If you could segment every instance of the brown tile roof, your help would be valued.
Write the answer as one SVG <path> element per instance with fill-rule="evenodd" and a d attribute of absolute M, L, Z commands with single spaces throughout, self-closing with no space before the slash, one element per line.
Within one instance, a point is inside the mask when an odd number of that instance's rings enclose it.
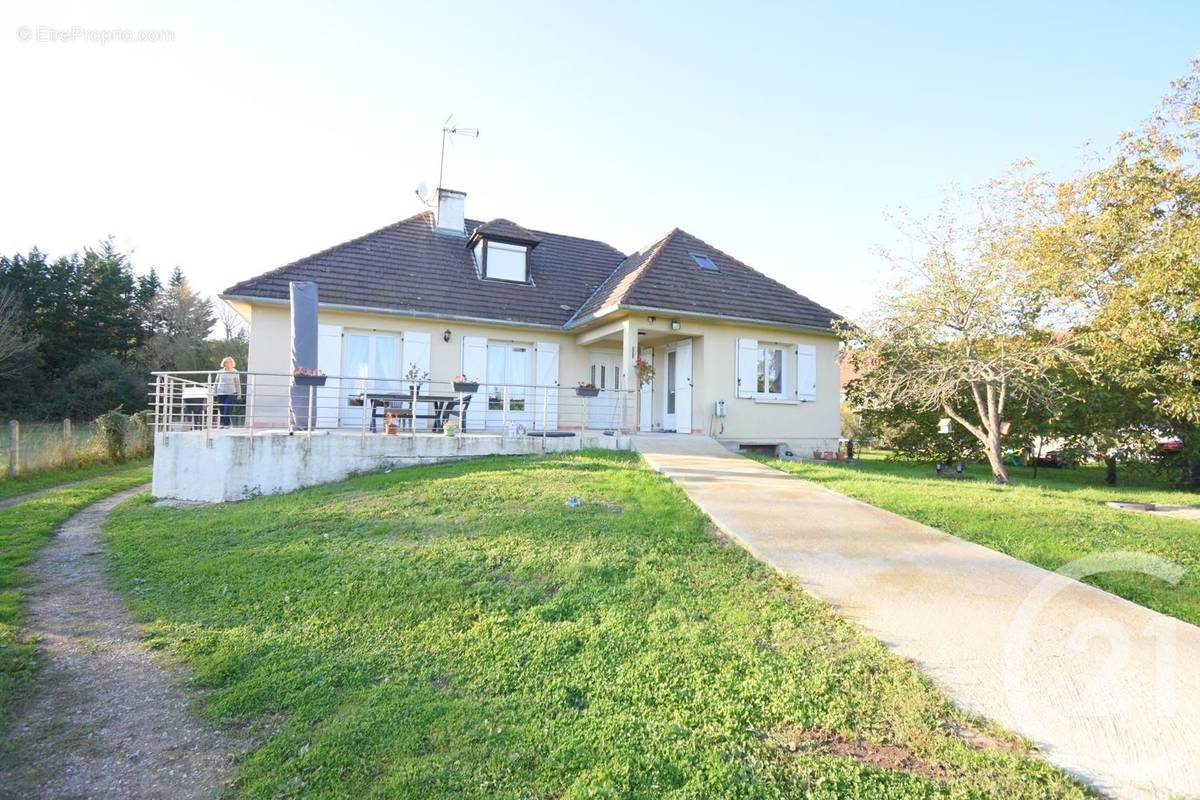
<path fill-rule="evenodd" d="M 321 302 L 345 306 L 367 307 L 417 315 L 472 318 L 561 327 L 583 301 L 613 270 L 624 254 L 602 242 L 536 231 L 541 243 L 530 251 L 532 285 L 479 278 L 463 237 L 434 231 L 431 211 L 423 213 L 227 288 L 225 295 L 282 300 L 288 299 L 288 281 L 316 281 Z M 468 231 L 483 223 L 467 220 Z"/>
<path fill-rule="evenodd" d="M 472 243 L 478 237 L 482 236 L 516 242 L 522 242 L 534 245 L 540 243 L 541 239 L 531 231 L 507 219 L 497 218 L 478 226 L 471 234 L 469 238 Z"/>
<path fill-rule="evenodd" d="M 529 243 L 532 284 L 480 279 L 463 237 L 435 232 L 431 212 L 425 212 L 230 287 L 224 295 L 255 299 L 287 300 L 289 280 L 316 281 L 322 303 L 449 318 L 470 318 L 556 327 L 576 327 L 617 306 L 758 320 L 828 331 L 838 315 L 679 229 L 629 257 L 602 242 L 526 229 L 508 220 L 466 221 L 466 230 Z M 692 257 L 693 253 L 707 255 L 718 268 L 715 272 L 702 269 Z"/>
<path fill-rule="evenodd" d="M 582 307 L 568 324 L 573 327 L 583 324 L 605 309 L 621 306 L 775 322 L 828 331 L 839 315 L 677 227 L 666 236 L 642 251 L 629 256 Z M 692 255 L 707 256 L 716 267 L 716 271 L 703 270 Z"/>

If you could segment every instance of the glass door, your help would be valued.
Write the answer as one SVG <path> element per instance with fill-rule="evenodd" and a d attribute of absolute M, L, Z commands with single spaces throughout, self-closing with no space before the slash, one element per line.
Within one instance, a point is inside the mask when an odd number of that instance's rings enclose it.
<path fill-rule="evenodd" d="M 365 392 L 398 392 L 401 388 L 397 380 L 400 376 L 400 337 L 395 334 L 356 332 L 346 332 L 342 374 L 352 380 L 343 381 L 340 421 L 341 426 L 358 427 L 363 424 L 363 405 L 359 397 Z"/>
<path fill-rule="evenodd" d="M 594 429 L 612 429 L 620 427 L 619 413 L 620 409 L 619 396 L 616 391 L 620 389 L 619 367 L 620 353 L 612 351 L 591 351 L 591 362 L 590 382 L 600 390 L 598 396 L 587 401 L 588 409 L 588 427 Z"/>
<path fill-rule="evenodd" d="M 531 347 L 525 344 L 488 341 L 487 394 L 488 399 L 486 425 L 490 429 L 501 429 L 508 423 L 516 422 L 530 429 L 532 421 L 532 406 L 528 393 L 532 378 Z"/>

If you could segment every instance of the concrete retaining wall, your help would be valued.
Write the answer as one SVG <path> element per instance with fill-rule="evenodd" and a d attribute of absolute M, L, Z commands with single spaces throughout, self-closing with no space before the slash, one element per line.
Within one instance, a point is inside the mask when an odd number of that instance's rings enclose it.
<path fill-rule="evenodd" d="M 289 435 L 285 432 L 261 433 L 251 437 L 242 432 L 214 434 L 208 439 L 203 431 L 162 433 L 157 435 L 153 469 L 153 495 L 158 498 L 206 502 L 235 501 L 258 495 L 278 494 L 309 486 L 338 481 L 356 473 L 490 455 L 522 455 L 572 451 L 587 447 L 630 450 L 629 437 L 588 434 L 559 438 L 482 436 L 363 436 L 333 432 Z"/>

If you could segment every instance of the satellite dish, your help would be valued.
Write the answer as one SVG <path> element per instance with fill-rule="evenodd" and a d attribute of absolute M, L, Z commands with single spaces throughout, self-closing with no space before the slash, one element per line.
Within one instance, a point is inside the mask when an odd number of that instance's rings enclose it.
<path fill-rule="evenodd" d="M 415 194 L 422 202 L 426 202 L 428 194 L 428 188 L 425 182 L 420 182 L 415 190 Z"/>

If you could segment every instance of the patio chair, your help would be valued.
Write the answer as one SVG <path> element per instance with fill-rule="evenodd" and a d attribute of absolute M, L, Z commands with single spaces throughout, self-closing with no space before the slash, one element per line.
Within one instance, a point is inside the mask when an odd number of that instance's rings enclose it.
<path fill-rule="evenodd" d="M 466 394 L 462 400 L 460 413 L 457 401 L 446 404 L 441 421 L 443 427 L 446 421 L 461 419 L 460 433 L 467 431 L 467 413 L 473 394 Z"/>
<path fill-rule="evenodd" d="M 182 409 L 180 422 L 184 424 L 190 424 L 193 429 L 204 427 L 205 417 L 208 409 L 211 392 L 210 388 L 205 386 L 184 386 L 181 390 Z"/>

